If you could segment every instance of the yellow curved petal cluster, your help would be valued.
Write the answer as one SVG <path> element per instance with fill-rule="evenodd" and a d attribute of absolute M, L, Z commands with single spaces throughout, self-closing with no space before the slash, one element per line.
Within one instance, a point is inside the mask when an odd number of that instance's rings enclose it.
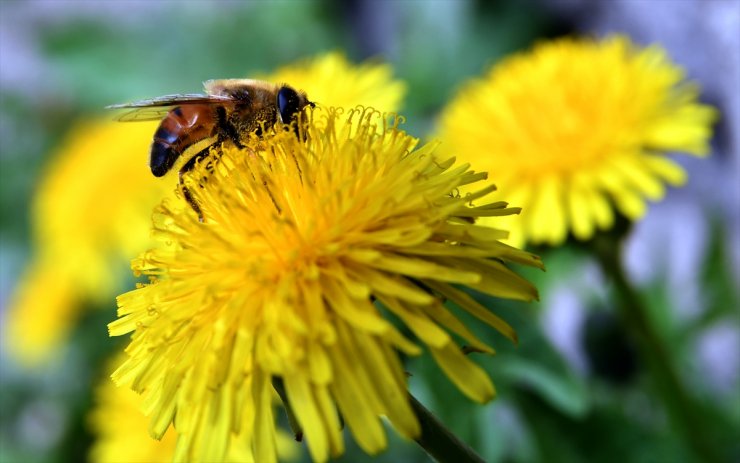
<path fill-rule="evenodd" d="M 569 232 L 581 241 L 590 238 L 596 229 L 610 229 L 614 220 L 614 208 L 630 219 L 639 219 L 646 211 L 646 200 L 656 201 L 663 197 L 666 183 L 676 186 L 685 183 L 686 175 L 683 169 L 664 155 L 668 151 L 681 151 L 700 156 L 708 153 L 708 143 L 717 114 L 713 108 L 697 102 L 699 92 L 697 86 L 684 80 L 684 71 L 670 62 L 664 50 L 657 46 L 638 48 L 622 35 L 600 40 L 567 38 L 540 44 L 531 51 L 505 59 L 485 76 L 468 82 L 442 113 L 439 135 L 447 146 L 454 147 L 459 158 L 489 172 L 492 180 L 505 192 L 507 201 L 522 207 L 522 214 L 505 224 L 512 231 L 511 242 L 518 245 L 527 242 L 557 245 L 565 240 Z"/>
<path fill-rule="evenodd" d="M 90 450 L 89 460 L 93 463 L 170 463 L 175 453 L 177 435 L 173 428 L 168 430 L 160 440 L 153 439 L 147 431 L 148 419 L 141 410 L 142 403 L 141 396 L 128 388 L 116 386 L 107 376 L 95 390 L 95 405 L 88 417 L 88 424 L 91 431 L 95 436 L 95 440 Z M 295 460 L 298 456 L 300 448 L 286 432 L 280 432 L 276 435 L 278 455 L 282 461 Z M 255 461 L 250 449 L 236 444 L 229 447 L 224 463 L 251 463 Z"/>
<path fill-rule="evenodd" d="M 32 366 L 45 361 L 67 337 L 82 311 L 87 307 L 114 298 L 130 258 L 150 246 L 151 210 L 164 196 L 173 193 L 177 184 L 176 175 L 158 179 L 153 177 L 147 164 L 150 144 L 158 122 L 122 123 L 109 120 L 81 122 L 73 129 L 48 166 L 35 194 L 32 218 L 34 257 L 20 281 L 11 301 L 3 341 L 18 360 Z M 278 70 L 264 79 L 286 82 L 309 93 L 312 99 L 327 105 L 373 105 L 386 111 L 398 111 L 406 85 L 392 79 L 390 66 L 379 63 L 351 64 L 340 53 L 328 53 Z"/>
<path fill-rule="evenodd" d="M 494 188 L 483 186 L 462 197 L 458 188 L 479 184 L 486 176 L 435 154 L 435 145 L 422 145 L 373 111 L 352 111 L 343 117 L 337 111 L 318 108 L 310 114 L 304 143 L 291 133 L 281 131 L 241 150 L 227 145 L 213 149 L 221 161 L 205 182 L 189 184 L 205 218 L 202 223 L 190 207 L 178 201 L 164 201 L 155 212 L 155 232 L 161 244 L 133 261 L 133 270 L 149 277 L 151 282 L 119 297 L 119 319 L 109 325 L 112 336 L 132 334 L 127 361 L 114 373 L 114 380 L 144 394 L 152 435 L 161 437 L 172 423 L 179 434 L 176 461 L 219 461 L 227 451 L 231 434 L 252 448 L 257 462 L 275 461 L 275 430 L 271 402 L 273 380 L 281 380 L 315 462 L 343 453 L 340 415 L 362 449 L 373 455 L 387 446 L 382 416 L 404 437 L 419 436 L 419 424 L 409 404 L 405 374 L 398 352 L 418 356 L 422 343 L 461 392 L 481 403 L 494 397 L 494 388 L 486 372 L 463 353 L 456 336 L 480 352 L 494 352 L 443 304 L 447 299 L 513 340 L 513 329 L 461 289 L 460 285 L 499 297 L 528 300 L 538 297 L 533 286 L 507 268 L 507 261 L 541 267 L 538 257 L 499 243 L 506 233 L 473 223 L 480 217 L 497 217 L 518 212 L 502 203 L 483 200 Z M 396 328 L 390 317 L 405 325 L 416 339 L 409 339 Z"/>

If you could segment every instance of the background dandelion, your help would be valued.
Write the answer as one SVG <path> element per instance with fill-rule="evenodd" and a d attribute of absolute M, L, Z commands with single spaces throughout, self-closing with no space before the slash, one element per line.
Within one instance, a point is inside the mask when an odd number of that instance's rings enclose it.
<path fill-rule="evenodd" d="M 610 36 L 602 40 L 568 38 L 540 43 L 530 51 L 510 57 L 488 71 L 485 77 L 469 80 L 441 114 L 440 137 L 450 146 L 461 147 L 464 159 L 484 165 L 500 187 L 525 209 L 521 217 L 510 218 L 511 242 L 520 245 L 524 243 L 560 245 L 571 235 L 580 240 L 588 240 L 596 231 L 614 228 L 615 212 L 636 221 L 646 215 L 646 201 L 660 201 L 665 195 L 664 183 L 678 187 L 686 183 L 686 171 L 665 156 L 667 151 L 678 151 L 702 157 L 706 155 L 717 113 L 713 107 L 700 103 L 698 85 L 684 80 L 684 71 L 674 64 L 658 44 L 642 49 L 623 36 Z"/>
<path fill-rule="evenodd" d="M 149 215 L 140 211 L 139 204 L 156 204 L 161 198 L 172 194 L 172 189 L 166 182 L 158 182 L 141 167 L 141 163 L 131 162 L 131 152 L 146 152 L 156 123 L 120 124 L 114 121 L 79 122 L 47 166 L 31 207 L 31 219 L 34 224 L 33 235 L 34 256 L 21 281 L 19 289 L 11 300 L 3 342 L 5 347 L 24 363 L 35 365 L 48 361 L 63 344 L 87 306 L 104 304 L 125 277 L 126 257 L 149 241 Z"/>
<path fill-rule="evenodd" d="M 0 227 L 0 299 L 4 331 L 11 297 L 31 255 L 30 198 L 50 156 L 61 148 L 73 120 L 98 117 L 104 105 L 161 94 L 198 91 L 203 79 L 264 74 L 281 66 L 337 50 L 355 64 L 371 57 L 393 64 L 392 75 L 406 83 L 403 112 L 410 134 L 429 135 L 441 108 L 465 80 L 477 76 L 511 52 L 528 50 L 534 42 L 577 32 L 588 35 L 625 34 L 639 47 L 658 42 L 702 89 L 704 97 L 721 112 L 708 159 L 674 158 L 690 175 L 682 190 L 667 189 L 665 199 L 652 207 L 628 236 L 623 257 L 630 277 L 648 304 L 648 314 L 671 349 L 668 353 L 700 400 L 699 425 L 711 430 L 715 445 L 730 461 L 738 459 L 740 358 L 737 281 L 740 274 L 740 197 L 738 185 L 738 98 L 740 5 L 733 1 L 651 0 L 498 2 L 436 1 L 432 3 L 355 1 L 277 2 L 187 2 L 185 7 L 168 2 L 39 0 L 0 3 Z M 519 348 L 509 347 L 499 336 L 471 325 L 475 335 L 499 348 L 495 360 L 481 365 L 495 380 L 499 398 L 484 408 L 471 402 L 452 385 L 429 357 L 410 358 L 404 367 L 413 374 L 412 392 L 488 461 L 596 461 L 605 459 L 691 461 L 684 442 L 666 420 L 656 392 L 645 379 L 644 360 L 638 356 L 616 381 L 608 359 L 632 356 L 622 328 L 608 319 L 591 321 L 593 312 L 609 310 L 613 305 L 598 265 L 568 244 L 547 256 L 548 273 L 526 275 L 537 283 L 543 302 L 535 307 L 478 298 L 483 305 L 492 305 L 519 333 Z M 93 440 L 86 423 L 92 390 L 112 343 L 102 327 L 113 318 L 113 303 L 87 306 L 71 329 L 70 340 L 54 351 L 59 360 L 34 373 L 23 368 L 4 344 L 0 361 L 0 461 L 83 461 Z M 349 439 L 343 461 L 429 461 L 423 453 L 389 433 L 389 450 L 372 460 Z M 36 327 L 61 325 L 48 315 Z M 118 287 L 132 285 L 126 276 L 111 281 Z M 143 153 L 138 164 L 147 168 Z"/>

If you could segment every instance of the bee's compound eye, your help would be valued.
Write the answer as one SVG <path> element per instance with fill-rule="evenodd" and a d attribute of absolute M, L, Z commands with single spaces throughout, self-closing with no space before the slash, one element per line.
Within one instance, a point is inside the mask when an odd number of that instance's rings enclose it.
<path fill-rule="evenodd" d="M 301 98 L 295 90 L 287 86 L 282 86 L 278 92 L 277 98 L 278 108 L 282 122 L 286 123 L 290 123 L 295 114 L 299 112 L 301 108 L 300 106 Z"/>

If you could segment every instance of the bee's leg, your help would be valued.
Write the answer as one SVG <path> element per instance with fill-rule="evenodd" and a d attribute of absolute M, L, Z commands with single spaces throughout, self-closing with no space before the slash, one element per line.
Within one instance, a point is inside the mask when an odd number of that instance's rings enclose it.
<path fill-rule="evenodd" d="M 195 167 L 197 163 L 208 155 L 211 147 L 208 147 L 199 152 L 186 162 L 179 171 L 179 185 L 185 200 L 197 214 L 200 222 L 204 222 L 204 217 L 201 208 L 195 200 L 192 194 L 185 184 L 184 179 L 184 175 Z"/>
<path fill-rule="evenodd" d="M 226 114 L 225 108 L 221 107 L 216 107 L 217 126 L 219 133 L 219 138 L 224 139 L 229 139 L 239 148 L 245 147 L 241 144 L 238 130 L 229 120 Z"/>

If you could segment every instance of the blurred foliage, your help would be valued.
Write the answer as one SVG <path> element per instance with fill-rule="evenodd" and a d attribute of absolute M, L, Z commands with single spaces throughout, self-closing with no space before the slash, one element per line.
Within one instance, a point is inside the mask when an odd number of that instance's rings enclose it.
<path fill-rule="evenodd" d="M 86 3 L 69 2 L 62 18 L 27 11 L 28 24 L 21 24 L 37 43 L 43 67 L 28 70 L 44 74 L 29 79 L 37 88 L 0 88 L 0 115 L 2 119 L 0 202 L 2 300 L 4 305 L 33 243 L 27 213 L 35 182 L 43 173 L 43 165 L 72 121 L 84 115 L 100 114 L 104 105 L 158 95 L 199 91 L 199 82 L 210 78 L 245 76 L 327 50 L 341 49 L 356 61 L 378 53 L 366 45 L 374 37 L 360 37 L 356 25 L 370 19 L 358 16 L 362 2 L 323 1 L 311 2 L 170 2 L 127 10 L 122 0 L 112 15 L 103 7 L 90 8 L 89 14 L 73 13 Z M 670 429 L 636 358 L 632 374 L 619 381 L 608 380 L 615 372 L 607 368 L 576 368 L 549 339 L 542 314 L 552 293 L 589 270 L 589 258 L 573 246 L 541 251 L 548 272 L 523 271 L 540 288 L 543 304 L 526 305 L 476 296 L 497 310 L 519 333 L 518 347 L 483 327 L 475 332 L 499 351 L 493 359 L 479 358 L 497 386 L 498 400 L 484 407 L 471 403 L 451 384 L 428 356 L 407 360 L 412 392 L 462 438 L 492 462 L 693 461 L 684 444 Z M 435 115 L 463 79 L 479 73 L 506 54 L 526 47 L 535 40 L 568 32 L 569 28 L 529 1 L 481 1 L 423 5 L 413 2 L 380 2 L 378 17 L 391 13 L 398 24 L 389 38 L 395 47 L 379 58 L 393 62 L 397 75 L 409 83 L 405 113 L 409 132 L 422 138 L 433 126 Z M 84 420 L 91 403 L 91 388 L 100 379 L 103 360 L 125 340 L 109 339 L 104 326 L 116 317 L 112 294 L 110 304 L 88 314 L 54 364 L 40 371 L 25 371 L 4 356 L 0 370 L 0 462 L 34 461 L 42 463 L 84 461 L 92 438 Z M 707 309 L 691 322 L 679 320 L 671 307 L 673 288 L 663 279 L 641 289 L 650 313 L 683 376 L 702 403 L 702 425 L 710 427 L 713 443 L 728 460 L 740 458 L 740 397 L 736 391 L 718 395 L 703 378 L 694 353 L 699 335 L 720 323 L 737 323 L 738 283 L 730 265 L 724 227 L 720 217 L 714 224 L 703 266 L 697 270 Z M 422 450 L 391 433 L 389 449 L 377 458 L 366 456 L 349 440 L 342 462 L 428 462 Z M 589 311 L 610 311 L 608 290 L 576 286 Z M 610 330 L 591 329 L 585 336 L 588 345 L 614 346 L 619 326 L 612 325 Z M 6 2 L 0 11 L 3 16 L 21 3 Z M 121 282 L 121 289 L 132 287 L 133 278 Z M 140 159 L 131 159 L 145 166 L 145 152 Z M 466 313 L 456 313 L 466 322 Z"/>

